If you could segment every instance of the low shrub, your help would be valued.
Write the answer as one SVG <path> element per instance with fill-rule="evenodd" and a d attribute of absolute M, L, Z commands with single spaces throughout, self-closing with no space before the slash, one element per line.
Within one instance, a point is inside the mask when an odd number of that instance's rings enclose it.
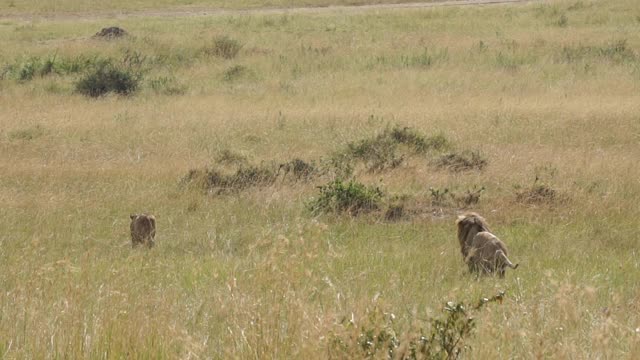
<path fill-rule="evenodd" d="M 43 57 L 34 56 L 26 58 L 17 59 L 14 63 L 4 66 L 0 75 L 1 79 L 9 78 L 24 82 L 31 80 L 37 77 L 43 77 L 53 74 L 63 75 L 77 73 L 93 67 L 100 66 L 111 61 L 97 56 L 79 56 L 72 58 L 59 57 L 55 53 L 54 55 Z"/>
<path fill-rule="evenodd" d="M 560 199 L 558 192 L 550 186 L 545 184 L 535 184 L 531 186 L 524 188 L 520 188 L 516 190 L 516 202 L 527 204 L 547 204 L 555 202 Z"/>
<path fill-rule="evenodd" d="M 315 214 L 322 213 L 347 213 L 353 216 L 379 209 L 381 200 L 384 195 L 382 191 L 377 187 L 368 186 L 352 180 L 346 183 L 339 179 L 318 187 L 320 194 L 318 198 L 311 201 L 308 205 L 311 212 Z"/>
<path fill-rule="evenodd" d="M 634 62 L 639 58 L 632 48 L 628 46 L 627 40 L 623 39 L 597 46 L 587 46 L 583 45 L 573 46 L 564 46 L 556 57 L 559 62 L 571 63 L 588 60 L 602 59 L 616 63 L 630 62 Z"/>
<path fill-rule="evenodd" d="M 248 69 L 246 66 L 240 65 L 235 65 L 226 69 L 223 73 L 223 80 L 228 81 L 233 81 L 238 79 L 244 76 L 244 75 L 248 73 Z"/>
<path fill-rule="evenodd" d="M 205 51 L 209 54 L 225 59 L 231 59 L 235 58 L 243 46 L 240 42 L 231 38 L 227 36 L 219 36 L 214 39 L 213 47 Z"/>
<path fill-rule="evenodd" d="M 238 191 L 253 187 L 266 186 L 272 185 L 276 180 L 278 175 L 274 167 L 266 165 L 260 166 L 240 166 L 234 173 L 226 174 L 216 169 L 193 169 L 181 180 L 181 184 L 198 187 L 208 192 L 218 194 L 231 191 Z"/>
<path fill-rule="evenodd" d="M 425 320 L 412 319 L 416 326 L 410 329 L 403 329 L 396 321 L 396 316 L 391 312 L 386 312 L 377 307 L 370 311 L 363 324 L 359 326 L 349 317 L 343 319 L 329 344 L 329 358 L 400 359 L 404 360 L 427 359 L 458 359 L 467 351 L 471 349 L 468 343 L 476 326 L 476 319 L 473 315 L 479 312 L 488 303 L 502 303 L 505 295 L 503 291 L 490 298 L 482 298 L 474 306 L 456 302 L 448 302 L 444 307 L 444 316 Z"/>
<path fill-rule="evenodd" d="M 111 92 L 121 95 L 129 95 L 137 90 L 141 76 L 129 70 L 119 68 L 109 63 L 106 63 L 96 67 L 80 79 L 76 84 L 76 91 L 81 94 L 92 97 L 99 97 Z"/>
<path fill-rule="evenodd" d="M 481 196 L 485 189 L 484 187 L 479 187 L 475 186 L 471 189 L 467 189 L 463 192 L 451 191 L 449 188 L 439 189 L 431 187 L 429 189 L 430 200 L 431 206 L 435 207 L 454 208 L 454 207 L 463 209 L 476 204 L 480 201 Z"/>
<path fill-rule="evenodd" d="M 487 159 L 477 151 L 465 151 L 458 153 L 454 152 L 443 155 L 436 159 L 433 163 L 437 168 L 443 168 L 453 172 L 457 172 L 475 170 L 482 170 L 488 163 Z"/>
<path fill-rule="evenodd" d="M 284 178 L 291 174 L 295 180 L 301 180 L 305 181 L 309 180 L 318 174 L 318 170 L 313 162 L 307 162 L 300 159 L 296 158 L 292 160 L 279 165 L 279 172 L 282 172 Z"/>
<path fill-rule="evenodd" d="M 247 164 L 247 157 L 244 155 L 228 149 L 223 149 L 225 150 L 220 151 L 215 160 L 218 164 L 229 165 L 243 165 Z"/>
<path fill-rule="evenodd" d="M 424 154 L 431 150 L 441 151 L 449 147 L 449 143 L 443 135 L 439 134 L 431 137 L 427 137 L 408 127 L 401 127 L 397 126 L 386 130 L 374 137 L 347 144 L 347 149 L 344 154 L 351 158 L 364 162 L 367 169 L 371 172 L 375 172 L 387 169 L 391 169 L 401 165 L 406 157 L 415 154 Z"/>
<path fill-rule="evenodd" d="M 149 81 L 149 85 L 152 90 L 157 94 L 170 95 L 182 95 L 186 93 L 187 87 L 188 86 L 178 83 L 176 79 L 172 77 L 159 77 Z"/>

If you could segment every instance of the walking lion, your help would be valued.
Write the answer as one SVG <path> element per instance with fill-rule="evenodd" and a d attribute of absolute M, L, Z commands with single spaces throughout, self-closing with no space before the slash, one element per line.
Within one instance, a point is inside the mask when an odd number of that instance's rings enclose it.
<path fill-rule="evenodd" d="M 460 245 L 463 258 L 471 273 L 492 274 L 497 274 L 500 278 L 504 277 L 506 267 L 516 269 L 519 264 L 513 264 L 508 258 L 508 252 L 504 243 L 493 234 L 491 233 L 486 220 L 477 213 L 470 212 L 459 216 L 456 221 L 458 232 L 458 238 Z"/>
<path fill-rule="evenodd" d="M 155 245 L 156 222 L 154 216 L 149 214 L 130 214 L 131 223 L 130 226 L 132 243 L 132 247 L 135 247 L 141 244 L 151 248 Z"/>

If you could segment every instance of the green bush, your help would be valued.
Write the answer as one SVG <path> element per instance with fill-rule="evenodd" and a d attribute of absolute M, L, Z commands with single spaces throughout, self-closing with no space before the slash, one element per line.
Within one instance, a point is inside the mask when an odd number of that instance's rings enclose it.
<path fill-rule="evenodd" d="M 476 326 L 476 320 L 472 315 L 478 312 L 487 304 L 493 302 L 502 303 L 504 296 L 504 291 L 491 298 L 481 298 L 476 305 L 466 305 L 462 303 L 449 302 L 444 306 L 444 317 L 425 320 L 413 320 L 421 327 L 403 331 L 396 322 L 395 315 L 391 312 L 384 312 L 377 307 L 370 311 L 365 323 L 359 327 L 348 318 L 344 319 L 329 345 L 329 358 L 399 359 L 404 360 L 429 359 L 459 359 L 470 347 L 467 342 Z"/>
<path fill-rule="evenodd" d="M 364 213 L 379 209 L 381 199 L 384 195 L 382 191 L 377 187 L 368 187 L 361 183 L 352 180 L 346 183 L 339 179 L 318 187 L 320 194 L 318 198 L 311 201 L 308 206 L 311 212 L 315 214 L 332 212 L 337 213 L 347 213 L 354 216 Z"/>
<path fill-rule="evenodd" d="M 109 63 L 105 63 L 98 66 L 81 78 L 76 84 L 76 91 L 86 96 L 95 97 L 103 96 L 108 93 L 113 92 L 122 95 L 129 95 L 137 90 L 141 76 L 129 70 L 119 68 Z"/>
<path fill-rule="evenodd" d="M 441 151 L 450 147 L 449 143 L 443 135 L 439 134 L 429 137 L 424 136 L 412 128 L 396 126 L 393 128 L 385 130 L 374 137 L 354 142 L 348 144 L 345 153 L 347 157 L 362 161 L 370 172 L 374 172 L 397 167 L 403 163 L 405 157 L 415 154 L 424 154 L 432 150 Z"/>

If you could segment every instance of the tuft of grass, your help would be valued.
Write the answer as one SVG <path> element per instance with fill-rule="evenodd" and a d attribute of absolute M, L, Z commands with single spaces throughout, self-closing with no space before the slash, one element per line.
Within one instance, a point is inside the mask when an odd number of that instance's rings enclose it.
<path fill-rule="evenodd" d="M 215 38 L 212 48 L 206 50 L 207 53 L 227 60 L 235 58 L 243 46 L 240 42 L 227 36 L 220 36 Z"/>
<path fill-rule="evenodd" d="M 581 61 L 601 59 L 615 63 L 635 62 L 638 58 L 638 57 L 634 50 L 628 46 L 628 43 L 626 39 L 623 39 L 608 43 L 598 46 L 587 46 L 583 45 L 573 46 L 564 46 L 557 57 L 561 62 L 572 63 Z"/>
<path fill-rule="evenodd" d="M 567 14 L 562 14 L 555 23 L 556 26 L 561 27 L 567 27 L 569 21 L 567 16 L 565 15 Z"/>
<path fill-rule="evenodd" d="M 150 88 L 157 94 L 170 95 L 184 95 L 188 88 L 187 86 L 178 82 L 174 77 L 169 77 L 164 76 L 156 78 L 150 80 L 149 83 Z"/>
<path fill-rule="evenodd" d="M 24 129 L 12 131 L 8 133 L 8 138 L 12 140 L 24 140 L 26 141 L 35 139 L 41 137 L 45 132 L 44 128 L 40 125 L 35 126 Z"/>
<path fill-rule="evenodd" d="M 223 80 L 230 82 L 238 79 L 244 76 L 248 73 L 248 69 L 246 66 L 242 65 L 234 65 L 224 70 L 223 75 Z"/>
<path fill-rule="evenodd" d="M 218 164 L 229 165 L 246 165 L 248 160 L 246 156 L 240 153 L 228 149 L 224 149 L 218 153 L 215 159 Z"/>
<path fill-rule="evenodd" d="M 454 152 L 443 155 L 436 159 L 433 163 L 437 168 L 446 169 L 453 172 L 469 171 L 474 170 L 482 170 L 488 165 L 488 160 L 478 151 L 463 151 L 459 153 Z"/>
<path fill-rule="evenodd" d="M 318 187 L 320 193 L 317 199 L 313 199 L 308 205 L 309 210 L 314 214 L 325 213 L 334 213 L 341 214 L 345 213 L 354 216 L 373 211 L 379 209 L 381 200 L 384 194 L 378 187 L 368 186 L 351 179 L 347 184 L 341 180 L 335 180 L 327 184 Z"/>

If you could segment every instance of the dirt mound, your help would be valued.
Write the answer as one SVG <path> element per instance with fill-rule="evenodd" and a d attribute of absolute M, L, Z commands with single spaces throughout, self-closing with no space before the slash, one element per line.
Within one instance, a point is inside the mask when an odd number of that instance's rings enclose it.
<path fill-rule="evenodd" d="M 116 39 L 128 36 L 128 34 L 124 29 L 117 27 L 106 27 L 108 28 L 104 28 L 93 36 L 95 38 L 111 40 L 112 39 Z"/>

